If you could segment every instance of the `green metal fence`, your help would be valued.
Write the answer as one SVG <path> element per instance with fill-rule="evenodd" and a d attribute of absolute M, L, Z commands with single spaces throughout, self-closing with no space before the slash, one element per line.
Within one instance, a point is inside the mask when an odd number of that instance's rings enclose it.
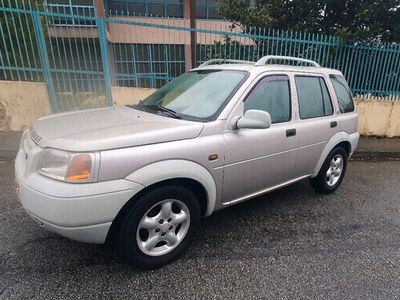
<path fill-rule="evenodd" d="M 231 28 L 227 22 L 197 22 L 197 28 L 190 28 L 188 20 L 163 18 L 162 22 L 155 18 L 141 18 L 130 15 L 106 18 L 98 18 L 93 7 L 85 6 L 69 9 L 75 14 L 69 14 L 63 6 L 40 4 L 37 0 L 34 5 L 28 0 L 0 0 L 0 80 L 42 81 L 47 83 L 53 111 L 56 112 L 112 105 L 112 92 L 115 87 L 136 87 L 157 88 L 183 73 L 186 67 L 185 58 L 190 50 L 191 33 L 196 35 L 196 51 L 191 55 L 196 57 L 197 65 L 211 58 L 225 58 L 251 60 L 255 61 L 266 55 L 280 55 L 300 57 L 314 60 L 323 66 L 341 70 L 346 77 L 355 95 L 361 98 L 377 98 L 387 100 L 400 100 L 400 45 L 379 43 L 363 44 L 347 44 L 334 37 L 325 35 L 267 29 L 255 29 Z"/>

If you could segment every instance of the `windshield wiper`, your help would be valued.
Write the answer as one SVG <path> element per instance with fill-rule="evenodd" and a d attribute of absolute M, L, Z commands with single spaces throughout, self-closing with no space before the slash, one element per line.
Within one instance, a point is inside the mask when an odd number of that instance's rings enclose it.
<path fill-rule="evenodd" d="M 172 117 L 178 119 L 182 119 L 182 116 L 177 112 L 171 109 L 165 107 L 159 104 L 149 105 L 141 104 L 144 106 L 157 111 L 167 114 Z"/>
<path fill-rule="evenodd" d="M 139 100 L 139 103 L 136 105 L 126 105 L 131 108 L 141 107 L 142 109 L 143 110 L 150 109 L 154 111 L 161 112 L 170 116 L 171 117 L 178 119 L 182 119 L 182 116 L 177 112 L 171 109 L 165 107 L 159 104 L 154 104 L 150 105 L 144 104 L 142 100 Z"/>

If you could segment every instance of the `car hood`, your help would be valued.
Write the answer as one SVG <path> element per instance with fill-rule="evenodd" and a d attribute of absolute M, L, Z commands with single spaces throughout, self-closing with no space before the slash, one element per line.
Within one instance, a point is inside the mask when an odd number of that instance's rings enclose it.
<path fill-rule="evenodd" d="M 32 126 L 31 135 L 34 141 L 42 147 L 48 147 L 77 152 L 84 151 L 91 151 L 112 149 L 159 143 L 194 138 L 198 136 L 203 128 L 204 124 L 199 122 L 194 122 L 176 119 L 154 114 L 148 113 L 127 107 L 119 106 L 114 107 L 51 115 L 40 119 Z"/>

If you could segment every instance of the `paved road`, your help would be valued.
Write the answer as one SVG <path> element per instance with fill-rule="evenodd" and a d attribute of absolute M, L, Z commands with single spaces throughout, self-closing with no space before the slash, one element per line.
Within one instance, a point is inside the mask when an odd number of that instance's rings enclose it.
<path fill-rule="evenodd" d="M 145 298 L 244 298 L 248 296 L 260 298 L 328 298 L 341 299 L 350 298 L 391 299 L 400 297 L 400 162 L 351 162 L 342 187 L 333 195 L 321 196 L 314 193 L 306 181 L 217 213 L 205 220 L 196 241 L 186 255 L 177 262 L 158 270 L 147 272 L 139 271 L 119 262 L 106 247 L 77 243 L 42 230 L 24 213 L 14 194 L 12 162 L 0 162 L 0 299 L 28 299 Z"/>

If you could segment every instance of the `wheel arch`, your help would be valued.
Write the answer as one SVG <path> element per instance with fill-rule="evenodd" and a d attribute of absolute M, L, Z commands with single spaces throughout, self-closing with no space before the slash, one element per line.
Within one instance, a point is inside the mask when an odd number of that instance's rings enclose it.
<path fill-rule="evenodd" d="M 125 179 L 141 184 L 146 188 L 156 184 L 170 180 L 188 180 L 192 182 L 196 182 L 204 188 L 206 196 L 206 203 L 205 216 L 211 215 L 215 208 L 216 196 L 216 184 L 214 178 L 206 168 L 199 164 L 192 161 L 176 159 L 177 160 L 169 160 L 156 162 L 141 168 L 130 174 Z"/>
<path fill-rule="evenodd" d="M 349 157 L 354 150 L 352 144 L 352 139 L 351 135 L 345 132 L 338 132 L 331 138 L 325 146 L 315 167 L 314 168 L 311 178 L 313 178 L 317 176 L 326 158 L 333 149 L 338 146 L 342 146 L 346 152 Z"/>
<path fill-rule="evenodd" d="M 199 164 L 191 161 L 183 160 L 168 160 L 154 163 L 141 168 L 128 175 L 125 179 L 131 181 L 141 184 L 144 188 L 134 195 L 123 205 L 114 219 L 106 239 L 107 243 L 111 242 L 115 232 L 117 232 L 120 222 L 131 207 L 132 208 L 140 197 L 151 190 L 161 186 L 170 185 L 179 185 L 190 189 L 195 192 L 198 197 L 202 211 L 202 216 L 210 216 L 214 210 L 216 199 L 216 185 L 212 176 L 209 171 Z"/>
<path fill-rule="evenodd" d="M 198 198 L 200 204 L 201 210 L 201 215 L 204 216 L 206 215 L 207 203 L 207 194 L 205 188 L 199 182 L 192 179 L 186 178 L 174 178 L 161 181 L 145 187 L 136 194 L 123 205 L 114 219 L 109 230 L 106 240 L 106 243 L 109 243 L 114 235 L 118 231 L 120 224 L 124 217 L 129 211 L 137 202 L 142 196 L 154 189 L 164 186 L 172 185 L 176 185 L 188 188 L 194 192 Z"/>

